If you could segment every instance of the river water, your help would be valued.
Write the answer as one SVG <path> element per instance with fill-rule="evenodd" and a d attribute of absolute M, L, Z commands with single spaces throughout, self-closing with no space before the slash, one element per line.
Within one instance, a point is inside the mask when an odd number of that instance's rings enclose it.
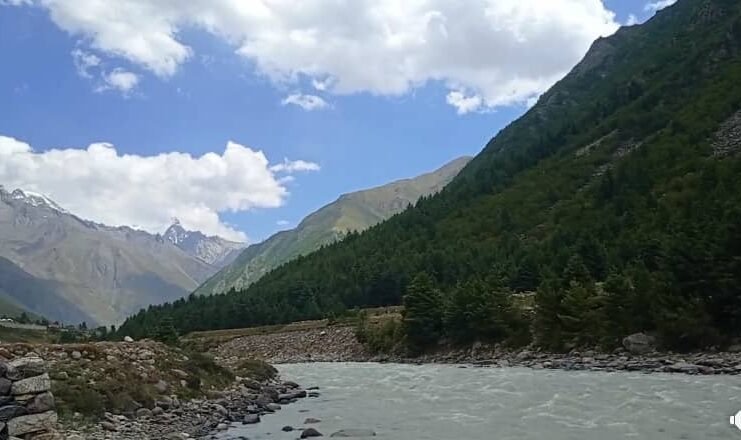
<path fill-rule="evenodd" d="M 285 364 L 279 367 L 283 378 L 307 386 L 320 386 L 321 396 L 286 406 L 274 415 L 265 416 L 260 424 L 234 427 L 219 439 L 246 437 L 250 439 L 297 439 L 299 432 L 284 433 L 280 429 L 287 424 L 299 429 L 307 417 L 321 418 L 321 423 L 312 426 L 327 436 L 338 430 L 351 428 L 370 429 L 377 433 L 377 439 L 411 440 L 506 440 L 657 439 L 741 439 L 741 432 L 729 424 L 729 416 L 741 409 L 741 377 L 627 373 L 582 372 L 513 368 L 461 368 L 457 366 L 354 363 Z"/>

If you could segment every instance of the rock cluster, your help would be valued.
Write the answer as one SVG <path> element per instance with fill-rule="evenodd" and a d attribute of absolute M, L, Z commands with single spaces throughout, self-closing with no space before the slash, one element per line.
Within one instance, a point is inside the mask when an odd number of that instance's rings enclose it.
<path fill-rule="evenodd" d="M 225 365 L 232 367 L 245 357 L 252 357 L 265 360 L 272 363 L 282 363 L 324 361 L 364 361 L 371 360 L 372 356 L 363 345 L 356 340 L 354 327 L 328 327 L 303 330 L 253 335 L 236 338 L 217 347 L 213 350 L 216 360 Z"/>
<path fill-rule="evenodd" d="M 57 416 L 54 398 L 51 392 L 51 381 L 45 361 L 37 356 L 26 356 L 9 361 L 0 356 L 0 439 L 49 440 L 63 439 L 62 435 L 57 431 Z"/>
<path fill-rule="evenodd" d="M 223 392 L 215 393 L 212 399 L 195 399 L 183 402 L 174 397 L 163 397 L 152 410 L 142 408 L 132 415 L 106 413 L 103 421 L 96 426 L 84 425 L 67 429 L 68 440 L 105 440 L 109 439 L 128 440 L 166 439 L 171 440 L 208 437 L 220 431 L 226 431 L 232 424 L 250 424 L 259 423 L 262 416 L 278 411 L 284 406 L 311 395 L 307 391 L 299 388 L 294 382 L 282 382 L 258 383 L 253 380 L 238 378 L 239 384 Z"/>
<path fill-rule="evenodd" d="M 476 366 L 519 366 L 537 369 L 589 370 L 600 371 L 632 371 L 678 373 L 707 375 L 714 374 L 741 375 L 741 346 L 730 347 L 727 352 L 704 352 L 685 354 L 656 351 L 654 337 L 640 333 L 630 335 L 623 340 L 624 347 L 610 353 L 574 349 L 567 353 L 549 353 L 530 347 L 519 350 L 510 350 L 494 345 L 476 344 L 467 348 L 440 347 L 436 352 L 413 358 L 396 355 L 372 355 L 356 340 L 353 327 L 331 327 L 324 329 L 318 329 L 246 336 L 234 339 L 214 349 L 217 360 L 228 365 L 234 363 L 242 357 L 258 357 L 272 363 L 327 361 L 426 363 L 472 364 Z"/>

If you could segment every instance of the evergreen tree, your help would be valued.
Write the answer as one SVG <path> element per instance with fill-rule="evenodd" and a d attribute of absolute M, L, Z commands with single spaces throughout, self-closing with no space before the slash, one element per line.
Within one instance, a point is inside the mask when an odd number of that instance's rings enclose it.
<path fill-rule="evenodd" d="M 408 286 L 404 298 L 404 310 L 403 317 L 404 329 L 407 336 L 409 347 L 413 352 L 422 350 L 438 341 L 442 333 L 441 293 L 434 287 L 434 282 L 429 274 L 422 272 L 417 274 Z"/>

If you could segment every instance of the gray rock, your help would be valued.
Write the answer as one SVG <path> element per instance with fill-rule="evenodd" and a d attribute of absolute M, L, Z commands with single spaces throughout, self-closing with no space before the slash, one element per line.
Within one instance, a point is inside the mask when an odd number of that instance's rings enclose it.
<path fill-rule="evenodd" d="M 666 371 L 672 372 L 690 374 L 697 374 L 700 368 L 696 365 L 684 362 L 680 362 L 673 364 L 666 367 Z"/>
<path fill-rule="evenodd" d="M 53 395 L 49 392 L 46 392 L 36 395 L 26 406 L 30 414 L 34 414 L 43 413 L 55 409 L 55 400 Z"/>
<path fill-rule="evenodd" d="M 33 433 L 48 430 L 52 430 L 58 422 L 57 414 L 53 411 L 49 411 L 44 413 L 38 414 L 27 415 L 14 418 L 7 423 L 8 427 L 8 432 L 10 436 L 22 436 L 29 433 Z"/>
<path fill-rule="evenodd" d="M 161 394 L 163 394 L 167 392 L 169 388 L 169 385 L 163 380 L 159 380 L 154 386 L 155 389 Z"/>
<path fill-rule="evenodd" d="M 14 404 L 11 404 L 0 407 L 0 422 L 7 422 L 12 419 L 16 417 L 22 416 L 28 414 L 28 410 L 22 406 Z"/>
<path fill-rule="evenodd" d="M 8 363 L 7 368 L 6 377 L 14 381 L 41 375 L 47 372 L 46 364 L 39 356 L 27 356 L 26 357 L 18 358 L 13 360 Z"/>
<path fill-rule="evenodd" d="M 25 379 L 13 383 L 12 390 L 12 395 L 19 395 L 41 393 L 51 390 L 51 381 L 47 372 L 42 375 Z"/>
<path fill-rule="evenodd" d="M 352 438 L 359 437 L 373 437 L 377 435 L 374 431 L 366 429 L 344 429 L 334 433 L 329 436 L 332 437 L 338 437 L 345 438 L 354 437 Z"/>
<path fill-rule="evenodd" d="M 125 336 L 123 339 L 124 342 L 130 343 L 134 342 L 133 338 L 132 338 L 129 336 Z"/>
<path fill-rule="evenodd" d="M 219 431 L 225 431 L 228 429 L 228 425 L 224 423 L 219 423 L 216 428 Z"/>
<path fill-rule="evenodd" d="M 136 412 L 136 416 L 139 418 L 152 416 L 152 410 L 150 410 L 146 408 L 139 408 Z"/>
<path fill-rule="evenodd" d="M 223 417 L 227 417 L 229 415 L 229 411 L 223 406 L 219 404 L 214 404 L 213 407 L 216 412 Z"/>
<path fill-rule="evenodd" d="M 283 432 L 290 432 L 294 430 L 295 429 L 291 426 L 284 426 L 282 429 Z"/>
<path fill-rule="evenodd" d="M 626 350 L 633 354 L 644 354 L 655 350 L 655 337 L 647 335 L 643 333 L 635 333 L 624 338 L 622 342 Z"/>
<path fill-rule="evenodd" d="M 189 377 L 188 373 L 182 370 L 178 369 L 174 369 L 173 368 L 172 373 L 180 379 L 186 379 Z"/>
<path fill-rule="evenodd" d="M 244 425 L 245 424 L 255 424 L 260 422 L 260 418 L 259 415 L 255 414 L 246 414 L 243 420 Z"/>
<path fill-rule="evenodd" d="M 118 430 L 117 426 L 113 423 L 108 421 L 103 421 L 102 423 L 101 421 L 101 426 L 104 430 L 109 431 L 118 431 Z"/>
<path fill-rule="evenodd" d="M 266 408 L 271 411 L 276 411 L 281 410 L 281 405 L 274 403 L 270 403 L 266 405 Z"/>
<path fill-rule="evenodd" d="M 12 381 L 8 379 L 4 378 L 0 378 L 0 396 L 6 396 L 10 393 L 12 385 Z"/>
<path fill-rule="evenodd" d="M 320 419 L 312 418 L 307 418 L 306 420 L 305 418 L 304 424 L 314 424 L 321 423 L 321 421 Z"/>
<path fill-rule="evenodd" d="M 71 353 L 71 357 L 75 360 L 78 360 L 82 358 L 82 354 L 78 351 L 74 351 Z"/>
<path fill-rule="evenodd" d="M 320 437 L 324 435 L 320 433 L 320 432 L 313 428 L 307 428 L 302 431 L 300 438 L 302 439 L 314 437 Z"/>

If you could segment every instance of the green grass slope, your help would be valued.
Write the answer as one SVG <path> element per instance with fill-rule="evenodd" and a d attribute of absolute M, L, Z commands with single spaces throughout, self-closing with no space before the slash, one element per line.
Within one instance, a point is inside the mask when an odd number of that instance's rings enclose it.
<path fill-rule="evenodd" d="M 362 231 L 402 211 L 422 197 L 438 192 L 454 178 L 471 158 L 463 157 L 450 162 L 437 170 L 414 178 L 401 180 L 375 188 L 342 195 L 338 200 L 309 215 L 294 229 L 277 233 L 260 243 L 250 246 L 242 252 L 237 259 L 203 284 L 194 292 L 198 295 L 207 295 L 224 293 L 232 289 L 240 290 L 245 288 L 273 269 L 302 255 L 306 255 L 338 240 L 354 231 Z"/>

